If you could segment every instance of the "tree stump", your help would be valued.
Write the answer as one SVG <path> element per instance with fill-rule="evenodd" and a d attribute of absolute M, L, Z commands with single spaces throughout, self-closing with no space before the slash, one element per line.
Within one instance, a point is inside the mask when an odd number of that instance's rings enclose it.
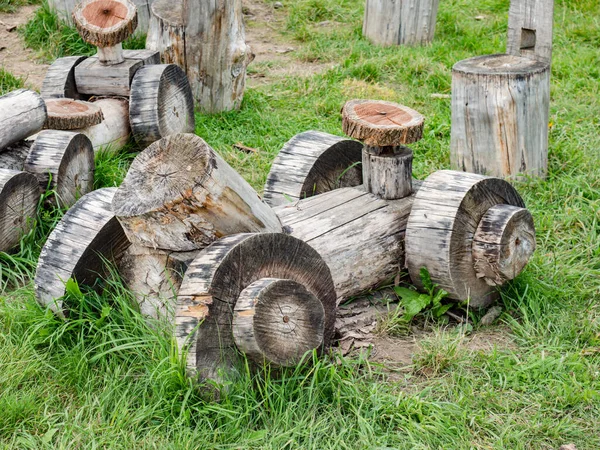
<path fill-rule="evenodd" d="M 158 140 L 167 136 L 179 133 L 194 133 L 195 126 L 194 106 L 192 92 L 187 78 L 182 69 L 175 65 L 169 64 L 167 65 L 150 65 L 142 67 L 135 75 L 131 87 L 130 110 L 130 122 L 133 135 L 136 141 L 141 145 L 147 146 Z"/>
<path fill-rule="evenodd" d="M 533 251 L 535 239 L 531 218 L 525 214 L 518 214 L 510 224 L 501 214 L 495 214 L 495 210 L 505 211 L 504 204 L 524 208 L 523 201 L 515 189 L 506 181 L 479 175 L 448 171 L 438 171 L 427 178 L 417 193 L 409 218 L 406 233 L 406 263 L 413 283 L 419 287 L 424 287 L 419 273 L 422 267 L 427 269 L 433 283 L 448 292 L 450 298 L 458 300 L 469 300 L 472 308 L 488 307 L 497 297 L 497 290 L 478 273 L 476 267 L 485 260 L 477 250 L 485 241 L 484 233 L 492 228 L 500 232 L 500 244 L 495 249 L 501 253 L 502 242 L 507 245 L 506 237 L 512 240 L 509 251 L 514 257 L 503 259 L 513 267 L 503 267 L 502 274 L 508 279 L 518 274 Z M 494 264 L 493 256 L 486 262 Z"/>
<path fill-rule="evenodd" d="M 97 280 L 106 275 L 106 263 L 117 263 L 129 244 L 121 227 L 111 211 L 111 200 L 117 188 L 105 188 L 91 192 L 80 199 L 64 216 L 49 236 L 41 252 L 34 281 L 35 291 L 38 302 L 43 306 L 49 308 L 61 317 L 68 317 L 70 306 L 62 297 L 66 294 L 65 283 L 70 279 L 74 279 L 81 285 L 94 286 Z"/>
<path fill-rule="evenodd" d="M 137 26 L 137 10 L 134 4 L 128 0 L 84 0 L 75 7 L 73 14 L 73 20 L 81 37 L 87 42 L 98 47 L 98 58 L 101 64 L 108 65 L 115 65 L 124 62 L 122 42 L 133 34 Z"/>
<path fill-rule="evenodd" d="M 327 348 L 331 343 L 335 318 L 335 293 L 329 269 L 315 250 L 300 240 L 281 233 L 262 233 L 258 234 L 241 234 L 223 238 L 201 251 L 186 272 L 178 297 L 175 320 L 176 326 L 175 332 L 180 349 L 188 347 L 187 356 L 188 371 L 203 378 L 223 380 L 222 370 L 232 373 L 237 359 L 233 332 L 234 308 L 243 291 L 255 282 L 265 278 L 275 278 L 292 281 L 299 284 L 321 303 L 314 315 L 319 316 L 322 307 L 324 315 L 321 349 Z M 320 326 L 313 323 L 309 328 L 318 333 L 310 342 L 314 342 L 319 339 Z M 297 299 L 302 291 L 298 290 L 294 295 Z M 287 354 L 298 355 L 292 351 Z"/>
<path fill-rule="evenodd" d="M 0 251 L 5 252 L 10 250 L 18 244 L 23 234 L 26 234 L 31 228 L 37 209 L 39 198 L 39 193 L 37 180 L 33 175 L 23 172 L 0 168 Z"/>
<path fill-rule="evenodd" d="M 268 175 L 264 190 L 264 201 L 271 206 L 278 206 L 343 187 L 356 186 L 362 184 L 362 170 L 360 166 L 362 145 L 358 142 L 317 131 L 308 131 L 295 136 L 286 143 L 275 159 Z"/>
<path fill-rule="evenodd" d="M 56 59 L 48 70 L 44 79 L 40 95 L 45 99 L 56 98 L 88 99 L 84 96 L 77 91 L 77 87 L 75 81 L 75 67 L 87 58 L 84 56 L 69 56 Z"/>
<path fill-rule="evenodd" d="M 113 208 L 131 242 L 147 247 L 177 251 L 190 251 L 204 248 L 218 238 L 241 232 L 258 232 L 281 231 L 280 221 L 270 207 L 261 202 L 257 194 L 243 178 L 236 172 L 199 137 L 191 134 L 177 134 L 158 140 L 135 158 L 125 179 L 114 197 Z"/>
<path fill-rule="evenodd" d="M 162 0 L 158 0 L 153 3 L 151 7 L 151 14 L 146 43 L 146 48 L 159 51 L 161 56 L 161 61 L 165 64 L 175 64 L 182 68 L 187 69 L 187 64 L 185 46 L 185 27 L 183 17 L 183 1 L 178 1 L 174 2 Z"/>
<path fill-rule="evenodd" d="M 342 110 L 344 133 L 365 143 L 362 155 L 362 166 L 364 186 L 367 191 L 375 194 L 384 199 L 397 199 L 409 195 L 412 191 L 412 150 L 402 145 L 419 141 L 422 136 L 424 119 L 421 114 L 407 107 L 392 102 L 365 100 L 353 100 L 346 103 Z"/>
<path fill-rule="evenodd" d="M 5 148 L 36 133 L 41 130 L 47 118 L 46 106 L 43 99 L 36 92 L 23 89 L 19 89 L 0 97 L 0 152 Z"/>
<path fill-rule="evenodd" d="M 367 0 L 363 25 L 363 35 L 376 44 L 387 46 L 394 45 L 423 45 L 431 42 L 434 36 L 439 0 Z"/>
<path fill-rule="evenodd" d="M 122 98 L 100 98 L 93 101 L 93 104 L 99 107 L 103 113 L 104 119 L 101 123 L 78 130 L 77 131 L 87 136 L 90 139 L 95 153 L 101 149 L 106 151 L 115 152 L 125 146 L 129 141 L 131 135 L 129 121 L 129 100 Z"/>
<path fill-rule="evenodd" d="M 31 149 L 24 166 L 26 171 L 35 175 L 39 183 L 39 192 L 46 192 L 47 188 L 54 192 L 53 201 L 65 206 L 69 206 L 75 203 L 78 198 L 93 190 L 95 164 L 93 148 L 90 141 L 85 135 L 76 132 L 52 130 L 45 130 L 40 132 Z"/>
<path fill-rule="evenodd" d="M 57 130 L 73 130 L 83 128 L 101 123 L 104 118 L 102 111 L 98 106 L 92 103 L 70 99 L 47 99 L 46 104 L 48 117 L 45 123 L 45 128 Z"/>

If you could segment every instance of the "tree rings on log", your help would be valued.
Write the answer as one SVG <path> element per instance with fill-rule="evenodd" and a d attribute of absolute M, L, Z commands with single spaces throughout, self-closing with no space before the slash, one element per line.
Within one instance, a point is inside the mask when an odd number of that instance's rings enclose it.
<path fill-rule="evenodd" d="M 151 65 L 140 68 L 134 76 L 131 87 L 130 108 L 130 122 L 134 139 L 141 145 L 148 145 L 166 136 L 179 133 L 193 133 L 195 129 L 194 102 L 190 85 L 186 76 L 181 68 L 172 64 L 166 65 Z"/>
<path fill-rule="evenodd" d="M 420 113 L 408 107 L 392 102 L 377 100 L 351 100 L 346 103 L 342 109 L 343 123 L 343 130 L 345 134 L 362 142 L 366 145 L 372 147 L 391 147 L 413 143 L 421 139 L 423 130 L 424 118 Z"/>
<path fill-rule="evenodd" d="M 259 363 L 269 362 L 284 367 L 294 366 L 300 362 L 306 353 L 321 347 L 323 340 L 325 313 L 321 301 L 301 284 L 294 281 L 274 278 L 263 278 L 251 284 L 242 291 L 234 307 L 233 326 L 233 334 L 236 345 L 245 355 Z"/>
<path fill-rule="evenodd" d="M 285 144 L 273 162 L 264 190 L 264 201 L 271 206 L 278 206 L 343 187 L 350 187 L 362 184 L 362 171 L 360 166 L 362 145 L 361 143 L 318 131 L 308 131 L 295 136 Z"/>
<path fill-rule="evenodd" d="M 0 97 L 0 152 L 6 147 L 12 144 L 27 138 L 41 130 L 46 120 L 47 116 L 46 106 L 44 100 L 34 91 L 24 89 L 20 89 L 4 95 Z"/>
<path fill-rule="evenodd" d="M 418 191 L 409 218 L 406 233 L 406 263 L 413 283 L 418 287 L 423 288 L 420 271 L 423 266 L 427 269 L 433 282 L 449 293 L 450 298 L 458 300 L 469 300 L 472 307 L 485 307 L 492 303 L 497 296 L 497 291 L 476 274 L 472 249 L 473 237 L 476 232 L 480 222 L 489 209 L 498 205 L 511 205 L 524 208 L 524 203 L 516 190 L 505 180 L 473 174 L 443 170 L 434 173 L 427 178 Z"/>
<path fill-rule="evenodd" d="M 137 25 L 137 11 L 135 5 L 128 0 L 84 0 L 76 6 L 72 14 L 74 22 L 81 37 L 87 42 L 98 47 L 111 47 L 120 43 L 133 34 Z"/>
<path fill-rule="evenodd" d="M 501 204 L 491 208 L 485 213 L 480 222 L 473 238 L 473 249 L 474 266 L 478 277 L 483 278 L 490 286 L 501 285 L 517 277 L 524 268 L 535 250 L 536 245 L 535 236 L 535 229 L 532 215 L 527 209 Z"/>
<path fill-rule="evenodd" d="M 400 146 L 394 148 L 393 152 L 380 154 L 372 154 L 367 146 L 362 153 L 362 167 L 365 190 L 382 198 L 391 200 L 406 197 L 412 193 L 412 169 L 413 153 L 410 148 Z"/>
<path fill-rule="evenodd" d="M 0 169 L 0 251 L 5 252 L 10 250 L 18 244 L 23 234 L 27 233 L 31 228 L 37 209 L 39 198 L 39 190 L 37 180 L 33 175 L 24 172 L 5 169 Z"/>
<path fill-rule="evenodd" d="M 224 377 L 220 370 L 231 371 L 235 365 L 236 351 L 232 326 L 235 307 L 241 293 L 253 283 L 263 278 L 276 278 L 290 280 L 300 284 L 313 296 L 320 300 L 324 313 L 323 336 L 322 348 L 326 348 L 330 345 L 334 329 L 336 302 L 336 297 L 330 270 L 321 257 L 312 247 L 298 239 L 281 233 L 260 233 L 256 234 L 241 234 L 223 238 L 200 252 L 187 270 L 177 299 L 176 316 L 176 337 L 181 350 L 189 345 L 187 353 L 187 364 L 189 372 L 204 378 L 220 380 Z"/>
<path fill-rule="evenodd" d="M 251 186 L 198 136 L 191 134 L 177 134 L 158 140 L 135 158 L 126 177 L 116 194 L 113 203 L 114 210 L 131 242 L 148 247 L 177 251 L 189 251 L 203 248 L 223 236 L 243 232 L 282 231 L 279 219 L 269 206 L 263 203 Z"/>
<path fill-rule="evenodd" d="M 80 199 L 64 216 L 50 235 L 40 254 L 34 283 L 37 300 L 43 307 L 48 307 L 61 317 L 67 316 L 70 306 L 64 302 L 65 284 L 71 277 L 81 285 L 93 286 L 97 280 L 106 274 L 106 262 L 116 263 L 126 248 L 130 245 L 119 223 L 111 212 L 111 200 L 117 188 L 105 188 L 91 192 Z"/>
<path fill-rule="evenodd" d="M 54 191 L 54 201 L 64 206 L 69 206 L 75 203 L 78 198 L 93 190 L 95 165 L 93 147 L 91 142 L 84 134 L 70 131 L 45 130 L 40 132 L 25 162 L 25 170 L 35 175 L 38 179 L 40 191 L 44 192 L 49 189 Z"/>
<path fill-rule="evenodd" d="M 41 91 L 41 95 L 43 99 L 56 98 L 61 98 L 84 99 L 84 97 L 77 91 L 77 87 L 75 81 L 75 67 L 87 58 L 84 56 L 70 56 L 57 59 L 49 68 L 44 79 Z"/>
<path fill-rule="evenodd" d="M 56 99 L 47 99 L 46 102 L 48 117 L 45 123 L 45 128 L 57 130 L 72 130 L 79 129 L 99 124 L 104 118 L 102 111 L 99 106 L 88 102 L 70 99 L 58 98 Z"/>

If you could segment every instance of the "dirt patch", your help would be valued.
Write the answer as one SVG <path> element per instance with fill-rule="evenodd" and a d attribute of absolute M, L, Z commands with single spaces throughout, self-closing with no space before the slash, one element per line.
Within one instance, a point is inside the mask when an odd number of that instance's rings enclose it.
<path fill-rule="evenodd" d="M 25 24 L 30 20 L 38 6 L 24 6 L 14 13 L 0 13 L 0 66 L 12 74 L 25 80 L 25 87 L 32 88 L 38 90 L 40 89 L 47 70 L 49 65 L 37 62 L 35 54 L 32 50 L 25 48 L 23 40 L 16 28 Z"/>

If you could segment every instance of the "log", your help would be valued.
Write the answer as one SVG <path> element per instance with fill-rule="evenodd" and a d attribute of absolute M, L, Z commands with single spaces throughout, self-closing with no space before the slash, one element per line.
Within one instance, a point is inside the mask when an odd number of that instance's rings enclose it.
<path fill-rule="evenodd" d="M 55 99 L 46 99 L 47 119 L 44 126 L 48 129 L 63 130 L 73 130 L 95 125 L 101 123 L 104 118 L 102 111 L 98 106 L 88 102 L 70 99 L 59 98 Z"/>
<path fill-rule="evenodd" d="M 185 0 L 183 8 L 183 17 L 185 25 L 185 51 L 187 67 L 186 72 L 191 85 L 194 97 L 203 112 L 214 113 L 238 109 L 241 104 L 245 87 L 246 67 L 254 57 L 245 40 L 241 0 L 217 0 L 209 2 L 202 0 Z"/>
<path fill-rule="evenodd" d="M 304 355 L 322 346 L 325 320 L 325 312 L 320 300 L 300 283 L 290 280 L 275 278 L 261 278 L 248 286 L 241 292 L 235 304 L 232 326 L 234 339 L 237 346 L 245 355 L 259 363 L 268 362 L 278 366 L 287 367 L 295 366 L 300 363 Z"/>
<path fill-rule="evenodd" d="M 550 64 L 552 52 L 553 18 L 554 0 L 511 0 L 510 4 L 508 26 L 507 53 L 511 55 L 525 57 Z"/>
<path fill-rule="evenodd" d="M 63 206 L 71 206 L 82 196 L 93 190 L 95 165 L 93 148 L 89 139 L 83 134 L 69 131 L 45 130 L 40 132 L 31 149 L 25 163 L 25 170 L 35 175 L 38 180 L 40 193 L 44 193 L 48 189 L 53 191 L 52 201 Z"/>
<path fill-rule="evenodd" d="M 236 172 L 199 137 L 191 134 L 177 134 L 162 139 L 151 145 L 136 157 L 113 200 L 113 209 L 131 242 L 147 247 L 177 251 L 190 251 L 204 248 L 220 237 L 243 232 L 256 232 L 281 231 L 281 226 L 277 217 L 270 207 L 261 202 L 257 194 L 243 178 Z"/>
<path fill-rule="evenodd" d="M 141 50 L 123 50 L 123 55 L 126 60 L 136 60 L 141 61 L 145 65 L 149 65 L 160 64 L 160 53 L 157 51 L 146 49 Z"/>
<path fill-rule="evenodd" d="M 548 63 L 511 55 L 491 55 L 468 59 L 455 64 L 452 73 L 452 118 L 451 141 L 451 164 L 453 169 L 500 177 L 521 178 L 529 176 L 545 177 L 547 172 L 548 154 L 548 125 L 550 93 L 549 89 L 550 67 Z"/>
<path fill-rule="evenodd" d="M 29 232 L 33 224 L 33 219 L 36 214 L 39 196 L 37 179 L 32 175 L 24 172 L 11 170 L 0 168 L 0 252 L 7 252 L 17 245 L 23 235 Z"/>
<path fill-rule="evenodd" d="M 136 73 L 131 86 L 130 111 L 130 122 L 133 135 L 135 139 L 140 145 L 147 146 L 158 140 L 167 136 L 179 133 L 194 133 L 195 126 L 194 106 L 192 92 L 186 76 L 182 69 L 175 65 L 151 65 L 143 67 Z"/>
<path fill-rule="evenodd" d="M 132 79 L 138 70 L 143 66 L 143 62 L 138 59 L 126 59 L 120 64 L 108 66 L 102 64 L 97 57 L 90 57 L 75 67 L 75 78 L 78 92 L 84 94 L 103 96 L 129 96 Z"/>
<path fill-rule="evenodd" d="M 98 47 L 98 58 L 100 63 L 104 65 L 114 65 L 122 63 L 124 59 L 122 47 L 122 42 L 133 34 L 137 26 L 137 10 L 134 4 L 128 0 L 85 0 L 77 4 L 73 12 L 73 20 L 78 31 L 83 40 Z"/>
<path fill-rule="evenodd" d="M 421 268 L 426 267 L 433 282 L 449 293 L 449 298 L 459 300 L 468 300 L 471 307 L 480 308 L 489 306 L 498 296 L 497 290 L 476 274 L 475 261 L 472 250 L 474 236 L 482 219 L 490 209 L 499 205 L 509 205 L 524 208 L 524 203 L 516 190 L 507 181 L 478 175 L 444 170 L 436 172 L 427 178 L 417 193 L 408 222 L 406 234 L 406 263 L 412 280 L 415 285 L 422 288 L 423 284 L 420 275 Z M 496 228 L 505 228 L 506 220 L 501 220 Z M 502 273 L 519 272 L 515 270 L 507 269 Z M 484 229 L 495 228 L 487 224 Z M 529 235 L 528 241 L 535 238 Z M 521 259 L 513 258 L 515 263 Z M 532 252 L 526 252 L 528 257 Z"/>
<path fill-rule="evenodd" d="M 363 151 L 362 160 L 364 183 L 365 190 L 378 196 L 384 199 L 397 199 L 405 197 L 411 194 L 412 190 L 412 167 L 413 153 L 410 148 L 400 146 L 394 148 L 393 152 L 382 154 L 376 154 L 372 153 L 368 150 Z"/>
<path fill-rule="evenodd" d="M 185 47 L 185 27 L 183 19 L 183 2 L 179 1 L 173 2 L 165 0 L 158 0 L 153 3 L 151 7 L 151 13 L 146 44 L 146 48 L 160 52 L 162 64 L 175 64 L 185 70 L 187 66 Z"/>
<path fill-rule="evenodd" d="M 93 103 L 99 107 L 102 111 L 104 119 L 101 123 L 85 128 L 77 130 L 76 131 L 85 135 L 89 138 L 92 144 L 94 152 L 101 150 L 112 152 L 118 151 L 128 143 L 131 135 L 129 121 L 129 100 L 122 98 L 101 98 L 94 99 Z"/>
<path fill-rule="evenodd" d="M 28 155 L 33 142 L 31 141 L 20 141 L 16 143 L 4 149 L 4 150 L 0 155 L 0 168 L 16 171 L 23 171 L 24 169 L 25 161 Z"/>
<path fill-rule="evenodd" d="M 81 95 L 77 90 L 75 79 L 75 67 L 87 58 L 84 56 L 70 56 L 57 59 L 49 68 L 44 79 L 40 94 L 43 99 L 57 98 L 87 99 L 87 96 Z"/>
<path fill-rule="evenodd" d="M 361 143 L 318 131 L 309 131 L 298 134 L 286 143 L 277 156 L 274 161 L 266 181 L 263 198 L 265 202 L 271 206 L 276 206 L 288 203 L 343 187 L 356 186 L 362 184 L 362 170 L 360 166 L 362 147 Z"/>
<path fill-rule="evenodd" d="M 120 261 L 118 270 L 125 285 L 134 295 L 142 315 L 156 319 L 173 318 L 177 295 L 184 275 L 189 265 L 197 255 L 198 251 L 190 252 L 179 252 L 165 251 L 132 244 L 124 253 Z"/>
<path fill-rule="evenodd" d="M 276 278 L 288 280 L 298 283 L 319 300 L 324 311 L 323 339 L 320 350 L 328 348 L 333 337 L 335 317 L 335 293 L 329 269 L 317 252 L 302 241 L 281 233 L 262 233 L 258 234 L 241 234 L 223 238 L 201 251 L 186 272 L 177 300 L 175 320 L 175 333 L 180 350 L 187 349 L 187 365 L 189 373 L 204 379 L 223 380 L 223 371 L 234 372 L 238 353 L 235 348 L 234 337 L 232 330 L 233 310 L 241 293 L 254 282 L 264 278 Z"/>
<path fill-rule="evenodd" d="M 34 285 L 37 300 L 43 306 L 49 308 L 61 317 L 68 317 L 70 309 L 77 306 L 69 304 L 63 297 L 66 293 L 65 284 L 69 279 L 73 279 L 83 286 L 98 286 L 96 281 L 107 275 L 107 262 L 115 265 L 129 244 L 121 227 L 111 211 L 111 200 L 117 188 L 104 188 L 92 192 L 84 196 L 66 213 L 50 235 L 41 252 L 35 276 Z"/>
<path fill-rule="evenodd" d="M 472 251 L 474 262 L 474 268 L 478 278 L 483 278 L 485 282 L 491 286 L 500 286 L 517 277 L 522 271 L 534 252 L 536 247 L 534 222 L 530 212 L 526 209 L 508 205 L 501 204 L 490 208 L 483 216 L 473 237 Z"/>
<path fill-rule="evenodd" d="M 376 44 L 385 46 L 396 45 L 423 45 L 431 42 L 434 36 L 439 0 L 367 0 L 363 25 L 363 35 Z"/>
<path fill-rule="evenodd" d="M 0 97 L 0 152 L 6 147 L 36 133 L 41 130 L 47 117 L 46 107 L 43 99 L 36 92 L 24 89 L 20 89 L 9 93 Z"/>

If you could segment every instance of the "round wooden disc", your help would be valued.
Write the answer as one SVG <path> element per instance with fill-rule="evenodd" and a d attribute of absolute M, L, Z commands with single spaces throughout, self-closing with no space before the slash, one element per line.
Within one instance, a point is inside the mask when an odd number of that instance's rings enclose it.
<path fill-rule="evenodd" d="M 300 362 L 304 354 L 321 346 L 323 339 L 325 312 L 319 299 L 311 293 L 301 284 L 294 281 L 271 278 L 263 278 L 251 284 L 241 292 L 234 309 L 233 326 L 233 334 L 237 347 L 249 357 L 260 363 L 267 361 L 280 366 L 294 366 Z"/>
<path fill-rule="evenodd" d="M 193 133 L 195 129 L 194 102 L 191 88 L 185 73 L 179 66 L 172 64 L 150 65 L 141 67 L 134 76 L 131 87 L 130 106 L 130 122 L 133 136 L 138 143 L 146 146 L 166 136 L 179 133 Z"/>
<path fill-rule="evenodd" d="M 421 139 L 423 130 L 424 118 L 420 113 L 408 107 L 392 102 L 377 100 L 351 100 L 346 103 L 342 109 L 343 123 L 343 129 L 345 134 L 361 141 L 366 145 L 376 147 L 398 146 L 415 142 Z"/>
<path fill-rule="evenodd" d="M 510 76 L 524 76 L 549 70 L 549 64 L 541 61 L 519 56 L 504 54 L 495 54 L 475 57 L 460 61 L 453 66 L 453 72 L 461 72 L 471 74 L 480 74 Z"/>
<path fill-rule="evenodd" d="M 300 284 L 320 301 L 324 311 L 323 348 L 329 347 L 333 336 L 336 306 L 336 296 L 330 270 L 319 254 L 310 246 L 297 238 L 281 233 L 260 233 L 256 234 L 240 234 L 226 237 L 214 243 L 202 251 L 188 268 L 178 295 L 175 316 L 177 341 L 182 351 L 189 344 L 187 355 L 187 365 L 190 373 L 197 374 L 203 378 L 222 379 L 221 369 L 230 371 L 234 369 L 237 354 L 232 329 L 233 311 L 242 291 L 260 278 L 277 278 L 291 280 Z"/>
<path fill-rule="evenodd" d="M 135 4 L 128 0 L 84 0 L 76 6 L 72 14 L 74 22 L 82 38 L 87 42 L 98 47 L 111 47 L 127 39 L 135 30 L 137 26 L 137 10 Z"/>
<path fill-rule="evenodd" d="M 406 229 L 406 263 L 413 283 L 419 287 L 423 287 L 420 271 L 423 266 L 427 269 L 433 282 L 449 293 L 450 298 L 460 300 L 470 299 L 470 305 L 474 307 L 485 307 L 495 300 L 497 291 L 475 273 L 472 251 L 472 243 L 473 237 L 484 214 L 495 205 L 505 204 L 525 208 L 524 202 L 516 190 L 506 181 L 474 174 L 444 170 L 433 173 L 425 180 L 416 194 Z"/>
<path fill-rule="evenodd" d="M 104 118 L 102 111 L 99 106 L 89 102 L 64 98 L 53 98 L 45 100 L 48 114 L 48 117 L 44 125 L 46 129 L 63 130 L 75 130 L 84 128 L 101 123 Z"/>
<path fill-rule="evenodd" d="M 4 169 L 0 169 L 0 251 L 6 252 L 18 244 L 22 236 L 30 230 L 33 223 L 31 219 L 35 216 L 40 195 L 37 180 L 34 175 L 24 172 Z"/>

